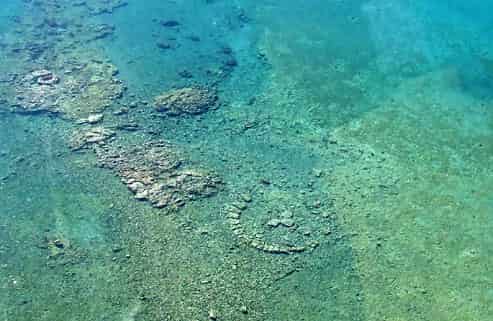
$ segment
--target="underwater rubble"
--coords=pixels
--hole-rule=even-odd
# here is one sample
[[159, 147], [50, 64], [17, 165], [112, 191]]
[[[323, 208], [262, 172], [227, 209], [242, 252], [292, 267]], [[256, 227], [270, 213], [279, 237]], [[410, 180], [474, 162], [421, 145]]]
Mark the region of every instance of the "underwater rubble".
[[120, 80], [114, 77], [117, 72], [116, 67], [108, 63], [94, 60], [75, 64], [67, 62], [64, 70], [59, 73], [50, 70], [42, 69], [33, 71], [13, 82], [16, 94], [11, 104], [15, 112], [24, 113], [35, 113], [42, 112], [55, 113], [70, 119], [80, 120], [92, 114], [101, 112], [115, 100], [121, 97], [125, 88]]
[[97, 127], [84, 131], [77, 131], [71, 138], [70, 142], [70, 146], [72, 151], [77, 151], [83, 149], [87, 149], [91, 147], [95, 144], [101, 145], [111, 138], [115, 136], [115, 132], [109, 129], [101, 127]]
[[181, 207], [190, 201], [215, 195], [222, 186], [222, 181], [213, 173], [202, 171], [186, 165], [182, 158], [175, 151], [174, 147], [163, 141], [157, 141], [130, 148], [126, 146], [113, 146], [105, 145], [96, 148], [96, 152], [100, 166], [114, 171], [133, 194], [137, 200], [148, 201], [153, 207], [160, 208], [168, 207], [175, 208]]
[[[212, 196], [219, 192], [224, 184], [216, 174], [187, 163], [187, 158], [177, 152], [176, 146], [149, 136], [144, 144], [136, 145], [121, 141], [116, 137], [139, 129], [139, 123], [122, 124], [114, 126], [105, 119], [104, 111], [124, 96], [126, 87], [118, 77], [118, 69], [103, 57], [102, 52], [92, 48], [81, 48], [81, 38], [86, 41], [104, 38], [114, 33], [115, 28], [107, 24], [90, 24], [70, 23], [63, 13], [64, 6], [71, 5], [82, 9], [85, 15], [108, 13], [128, 3], [124, 1], [105, 1], [87, 0], [70, 4], [51, 1], [33, 4], [44, 12], [45, 18], [27, 23], [25, 43], [15, 43], [14, 48], [25, 48], [20, 52], [27, 52], [29, 56], [21, 70], [13, 73], [2, 83], [15, 91], [15, 95], [7, 95], [12, 101], [8, 101], [14, 112], [25, 113], [46, 113], [55, 114], [72, 122], [75, 127], [74, 133], [69, 140], [69, 147], [73, 152], [87, 151], [94, 152], [99, 166], [110, 170], [121, 179], [137, 200], [147, 202], [156, 208], [179, 208], [191, 201]], [[280, 254], [298, 253], [313, 249], [320, 243], [312, 234], [294, 238], [288, 241], [255, 232], [256, 227], [248, 224], [248, 211], [258, 210], [251, 200], [244, 200], [226, 206], [225, 210], [232, 232], [245, 243], [265, 253]], [[219, 103], [215, 86], [190, 85], [169, 90], [154, 98], [153, 108], [158, 112], [170, 117], [198, 115], [217, 107]], [[283, 215], [268, 219], [262, 228], [265, 233], [282, 230], [292, 234], [301, 230], [293, 218]], [[224, 68], [235, 68], [237, 62], [230, 47], [221, 44], [218, 52]], [[40, 32], [35, 26], [47, 29], [52, 41], [38, 42]], [[165, 27], [175, 27], [180, 24], [172, 19], [160, 23]], [[127, 114], [130, 110], [124, 106], [119, 110], [113, 110], [113, 115]], [[193, 77], [188, 70], [181, 70], [180, 77], [185, 78]], [[188, 36], [192, 42], [200, 42], [199, 36]], [[66, 33], [73, 34], [80, 33], [80, 37], [64, 37]]]
[[[121, 97], [125, 88], [120, 80], [114, 77], [118, 71], [114, 65], [102, 59], [100, 50], [86, 46], [90, 42], [107, 37], [115, 32], [114, 26], [102, 23], [81, 23], [93, 10], [110, 12], [123, 5], [124, 1], [87, 1], [76, 2], [58, 1], [26, 2], [26, 10], [38, 13], [16, 18], [22, 30], [17, 31], [15, 37], [9, 37], [4, 46], [7, 60], [2, 68], [3, 72], [10, 75], [9, 80], [2, 82], [0, 90], [7, 98], [7, 103], [13, 111], [21, 113], [46, 113], [59, 114], [64, 118], [75, 120], [103, 110], [115, 100]], [[75, 20], [67, 13], [70, 6], [80, 8], [80, 18]]]
[[111, 14], [117, 9], [127, 6], [128, 2], [124, 0], [107, 0], [103, 1], [97, 0], [83, 0], [81, 1], [77, 1], [73, 3], [73, 7], [86, 7], [89, 11], [91, 15]]
[[[242, 243], [263, 252], [273, 254], [293, 254], [312, 250], [319, 246], [331, 233], [330, 222], [331, 218], [327, 208], [318, 202], [313, 206], [300, 205], [294, 201], [295, 197], [276, 197], [270, 200], [268, 195], [258, 195], [262, 200], [258, 203], [267, 203], [267, 206], [254, 203], [254, 199], [250, 193], [242, 193], [236, 201], [224, 207], [223, 214], [229, 225], [232, 232], [238, 239]], [[252, 215], [258, 220], [263, 221], [263, 226], [258, 226], [258, 222], [246, 221], [246, 217], [257, 211], [261, 212]], [[295, 215], [295, 212], [302, 212], [302, 215]]]
[[183, 206], [188, 202], [215, 195], [223, 186], [222, 180], [214, 173], [186, 164], [185, 158], [177, 153], [176, 147], [164, 141], [150, 141], [139, 145], [123, 144], [116, 144], [112, 142], [116, 134], [113, 130], [102, 127], [93, 127], [88, 129], [76, 131], [72, 136], [70, 144], [72, 151], [90, 150], [95, 153], [100, 167], [112, 170], [134, 195], [135, 199], [142, 201], [148, 201], [154, 208], [162, 208], [166, 207], [175, 209]]
[[[32, 10], [38, 10], [43, 13], [27, 21], [23, 21], [25, 41], [12, 44], [11, 50], [17, 50], [21, 53], [28, 53], [27, 57], [19, 57], [25, 61], [16, 72], [4, 82], [8, 91], [15, 92], [6, 100], [13, 112], [28, 114], [39, 113], [54, 114], [72, 122], [75, 128], [68, 142], [69, 147], [74, 152], [84, 150], [95, 152], [100, 166], [112, 170], [125, 184], [138, 200], [147, 201], [157, 208], [170, 207], [179, 208], [191, 200], [214, 195], [221, 187], [223, 182], [214, 174], [187, 165], [183, 156], [178, 156], [175, 147], [161, 141], [150, 141], [140, 146], [125, 144], [116, 146], [112, 144], [118, 131], [131, 132], [139, 128], [138, 124], [133, 123], [108, 127], [104, 118], [104, 111], [122, 97], [126, 88], [122, 81], [117, 78], [118, 70], [112, 63], [100, 58], [103, 53], [94, 48], [81, 47], [81, 42], [101, 39], [113, 34], [115, 30], [114, 26], [107, 24], [83, 24], [67, 19], [63, 9], [70, 5], [81, 11], [81, 17], [108, 13], [127, 4], [127, 2], [118, 0], [110, 1], [88, 0], [73, 3], [52, 1], [29, 4]], [[215, 106], [218, 99], [214, 89], [209, 88], [187, 87], [169, 91], [156, 98], [156, 109], [170, 116], [200, 114]], [[50, 35], [45, 42], [36, 41], [45, 32]], [[118, 109], [112, 114], [119, 115]]]

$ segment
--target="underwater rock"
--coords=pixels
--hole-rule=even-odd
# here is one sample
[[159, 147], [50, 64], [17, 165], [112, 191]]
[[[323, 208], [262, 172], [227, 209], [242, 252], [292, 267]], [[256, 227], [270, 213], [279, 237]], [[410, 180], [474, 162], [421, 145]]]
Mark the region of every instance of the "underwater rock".
[[83, 118], [78, 121], [77, 124], [96, 124], [102, 121], [104, 116], [102, 113], [99, 113], [95, 114], [90, 114], [87, 118]]
[[16, 112], [17, 111], [23, 113], [50, 112], [55, 113], [59, 112], [59, 95], [60, 89], [57, 85], [60, 80], [53, 72], [43, 69], [29, 73], [17, 81], [13, 85], [17, 94], [14, 101], [10, 102]]
[[53, 85], [57, 84], [60, 80], [59, 78], [50, 71], [46, 70], [42, 69], [44, 70], [38, 70], [33, 72], [24, 79], [27, 81], [34, 81], [39, 85]]
[[78, 6], [85, 5], [89, 10], [92, 15], [110, 14], [114, 12], [116, 9], [124, 7], [128, 5], [128, 2], [123, 0], [107, 0], [103, 1], [91, 0], [87, 0], [79, 3], [78, 4], [74, 4], [74, 6]]
[[216, 104], [217, 100], [217, 96], [215, 93], [208, 89], [186, 87], [184, 88], [171, 90], [155, 98], [154, 104], [157, 111], [166, 113], [171, 116], [177, 116], [182, 114], [197, 115], [205, 112]]
[[233, 68], [237, 66], [238, 64], [237, 60], [234, 58], [229, 58], [225, 60], [224, 61], [223, 63], [224, 67], [229, 68]]
[[135, 131], [139, 130], [139, 126], [137, 123], [129, 122], [131, 123], [126, 123], [120, 124], [116, 126], [116, 129], [124, 131]]
[[277, 219], [279, 218], [275, 218], [270, 220], [265, 224], [268, 226], [274, 228], [281, 226], [288, 227], [293, 227], [295, 224], [294, 220], [289, 218], [285, 218]]
[[187, 38], [192, 41], [195, 42], [200, 42], [201, 40], [202, 39], [198, 36], [194, 35], [189, 35]]
[[39, 69], [41, 70], [36, 70], [26, 75], [23, 80], [25, 82], [34, 83], [38, 83], [38, 79], [43, 78], [47, 78], [45, 79], [52, 78], [56, 78], [51, 71], [49, 71], [45, 69]]
[[92, 114], [88, 116], [87, 121], [90, 124], [94, 124], [99, 122], [102, 121], [103, 117], [103, 114], [101, 113], [97, 113], [99, 114]]
[[251, 194], [247, 193], [244, 193], [240, 195], [240, 198], [245, 202], [250, 203], [252, 201], [252, 197]]
[[125, 88], [120, 80], [114, 78], [118, 71], [112, 64], [99, 61], [93, 60], [75, 65], [69, 61], [61, 63], [60, 69], [72, 68], [69, 72], [65, 72], [63, 78], [56, 76], [54, 72], [42, 69], [31, 72], [13, 83], [12, 86], [16, 93], [14, 101], [9, 101], [15, 111], [22, 113], [32, 113], [43, 112], [56, 113], [70, 119], [81, 121], [93, 114], [101, 112], [115, 100], [121, 97]]
[[181, 24], [177, 21], [175, 20], [162, 20], [161, 22], [160, 20], [160, 25], [164, 27], [176, 27], [180, 25]]
[[113, 112], [113, 115], [118, 116], [120, 116], [125, 115], [129, 113], [129, 109], [127, 107], [123, 107]]
[[96, 150], [99, 162], [102, 167], [113, 170], [138, 200], [150, 202], [153, 207], [160, 208], [167, 207], [178, 208], [189, 202], [200, 198], [209, 197], [217, 193], [223, 182], [214, 174], [186, 166], [170, 144], [160, 141], [147, 143], [131, 148], [120, 146], [102, 146]]
[[163, 50], [173, 49], [173, 45], [172, 44], [168, 42], [160, 41], [161, 42], [157, 42], [156, 45], [159, 48]]
[[101, 127], [97, 127], [86, 131], [80, 131], [75, 133], [72, 138], [70, 144], [72, 150], [75, 151], [82, 149], [88, 148], [95, 144], [102, 145], [106, 141], [114, 136], [115, 132], [105, 128]]
[[105, 24], [101, 24], [99, 25], [91, 26], [90, 30], [90, 36], [89, 40], [94, 40], [103, 39], [111, 35], [115, 32], [115, 27], [111, 25]]
[[185, 69], [186, 70], [182, 70], [178, 72], [178, 75], [183, 78], [188, 79], [193, 78], [193, 74], [189, 71]]
[[44, 235], [37, 246], [42, 249], [48, 250], [48, 258], [51, 259], [57, 258], [64, 255], [68, 249], [68, 251], [72, 250], [71, 243], [69, 240], [59, 235]]
[[[294, 204], [286, 208], [280, 200], [275, 201], [274, 206], [280, 209], [284, 206], [285, 210], [279, 210], [277, 217], [269, 219], [265, 224], [266, 227], [259, 230], [258, 222], [247, 223], [251, 220], [243, 217], [245, 213], [253, 210], [254, 200], [250, 194], [240, 193], [237, 201], [231, 203], [224, 208], [224, 215], [228, 222], [231, 230], [240, 242], [263, 252], [273, 254], [291, 254], [303, 252], [315, 249], [320, 244], [320, 240], [329, 236], [331, 232], [327, 233], [330, 228], [326, 217], [311, 216], [310, 222], [306, 219], [298, 225], [293, 218], [294, 214], [289, 208], [296, 207]], [[247, 194], [248, 202], [244, 199]], [[271, 211], [268, 207], [266, 213]], [[262, 216], [257, 213], [255, 217]], [[305, 206], [304, 210], [309, 210]]]
[[273, 228], [278, 227], [281, 223], [282, 222], [278, 219], [273, 219], [269, 220], [266, 224], [268, 226]]
[[218, 319], [217, 312], [214, 310], [212, 309], [208, 311], [208, 318], [211, 320], [216, 320]]

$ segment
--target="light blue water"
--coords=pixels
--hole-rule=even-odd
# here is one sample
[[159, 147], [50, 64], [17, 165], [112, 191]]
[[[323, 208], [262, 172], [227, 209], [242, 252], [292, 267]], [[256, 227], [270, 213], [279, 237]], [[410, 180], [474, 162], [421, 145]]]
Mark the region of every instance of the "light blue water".
[[[0, 320], [335, 320], [388, 321], [490, 320], [493, 313], [492, 226], [493, 156], [493, 81], [492, 4], [482, 1], [412, 1], [402, 0], [300, 1], [201, 0], [183, 1], [131, 0], [123, 7], [119, 1], [88, 0], [81, 2], [41, 0], [36, 2], [8, 0], [0, 10]], [[217, 95], [218, 102], [199, 115], [170, 116], [155, 110], [155, 97], [182, 88], [206, 89]], [[148, 195], [136, 200], [127, 176], [144, 183], [147, 173], [160, 184], [161, 194], [181, 198], [184, 206], [156, 208]], [[114, 132], [112, 138], [74, 152], [74, 142], [103, 127]], [[200, 179], [182, 184], [186, 177], [200, 177], [211, 172], [223, 182], [212, 196], [200, 194]], [[60, 79], [52, 85], [41, 85], [31, 72], [47, 69]], [[179, 167], [156, 174], [154, 165], [177, 156]], [[126, 156], [123, 167], [114, 169], [107, 162], [113, 150]], [[164, 140], [170, 144], [151, 162], [149, 145]], [[120, 81], [125, 88], [121, 96], [107, 98]], [[87, 117], [101, 112], [103, 119], [90, 124]], [[118, 72], [105, 72], [102, 62], [114, 65]]]

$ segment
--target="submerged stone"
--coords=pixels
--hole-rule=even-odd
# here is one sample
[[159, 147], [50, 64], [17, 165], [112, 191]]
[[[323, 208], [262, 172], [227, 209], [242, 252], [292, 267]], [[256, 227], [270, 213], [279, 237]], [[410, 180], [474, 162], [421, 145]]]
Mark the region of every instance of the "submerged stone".
[[160, 22], [161, 26], [166, 27], [176, 27], [180, 25], [180, 23], [178, 21], [174, 20], [163, 20]]
[[96, 149], [97, 156], [101, 165], [114, 171], [121, 179], [138, 200], [150, 202], [153, 207], [160, 208], [167, 207], [178, 208], [193, 200], [211, 196], [217, 193], [223, 182], [214, 174], [186, 166], [181, 158], [170, 144], [160, 141], [146, 143], [136, 147], [120, 146], [106, 146]]
[[186, 87], [184, 88], [171, 90], [155, 98], [155, 102], [154, 105], [157, 111], [166, 113], [171, 116], [176, 116], [184, 114], [196, 115], [206, 112], [209, 108], [214, 107], [217, 101], [217, 95], [212, 91], [208, 89], [198, 88]]
[[71, 140], [71, 147], [74, 151], [82, 149], [88, 148], [95, 144], [102, 144], [106, 141], [114, 136], [116, 134], [113, 131], [102, 127], [98, 127], [85, 131], [79, 131], [74, 134]]
[[92, 60], [77, 64], [70, 62], [60, 63], [58, 71], [65, 70], [63, 77], [59, 77], [51, 70], [40, 69], [29, 73], [15, 81], [12, 85], [12, 89], [16, 92], [15, 99], [8, 101], [14, 110], [21, 113], [32, 113], [45, 112], [59, 114], [67, 118], [82, 122], [92, 114], [100, 113], [115, 100], [121, 97], [125, 88], [120, 80], [115, 78], [117, 70], [113, 64]]

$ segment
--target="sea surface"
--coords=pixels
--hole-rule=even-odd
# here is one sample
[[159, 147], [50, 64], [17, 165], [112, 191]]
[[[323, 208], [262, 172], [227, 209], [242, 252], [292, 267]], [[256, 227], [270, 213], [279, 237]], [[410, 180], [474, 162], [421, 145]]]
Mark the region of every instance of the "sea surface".
[[283, 0], [3, 0], [0, 9], [0, 321], [400, 321], [493, 321], [493, 2], [474, 0]]

